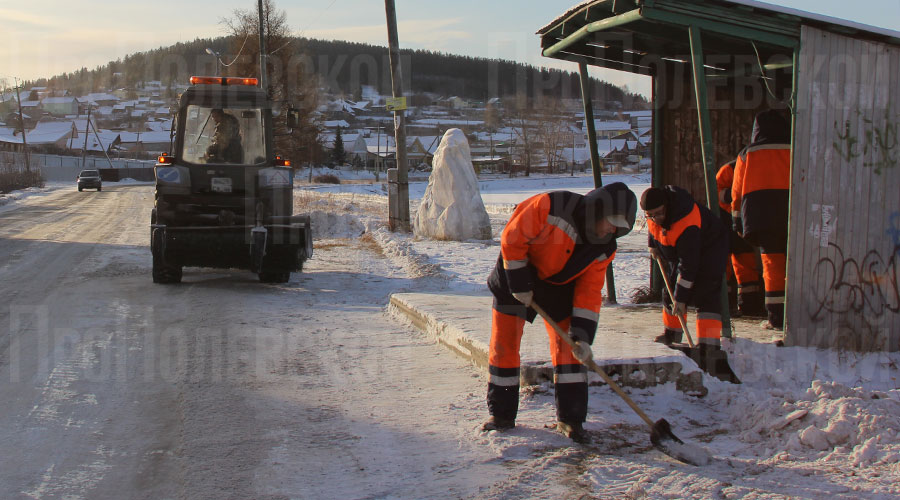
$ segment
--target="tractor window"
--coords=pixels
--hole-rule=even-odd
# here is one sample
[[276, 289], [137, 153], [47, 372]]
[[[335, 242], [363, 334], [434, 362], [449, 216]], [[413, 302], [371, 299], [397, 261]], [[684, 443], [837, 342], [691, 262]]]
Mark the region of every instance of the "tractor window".
[[184, 142], [181, 158], [188, 163], [231, 164], [254, 165], [265, 161], [266, 153], [262, 111], [258, 108], [214, 108], [206, 106], [189, 105], [186, 110]]

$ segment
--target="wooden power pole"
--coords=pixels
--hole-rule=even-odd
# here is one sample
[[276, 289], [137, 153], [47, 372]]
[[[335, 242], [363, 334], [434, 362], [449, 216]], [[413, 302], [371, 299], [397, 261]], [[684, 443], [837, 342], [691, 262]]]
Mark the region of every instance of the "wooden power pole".
[[[20, 124], [22, 129], [23, 151], [25, 161], [26, 171], [30, 173], [30, 164], [27, 143], [24, 118], [23, 116], [21, 104], [20, 89], [16, 77], [15, 82], [15, 91], [17, 99]], [[21, 89], [24, 90], [24, 84]]]
[[267, 77], [266, 50], [264, 29], [265, 29], [264, 21], [263, 0], [258, 0], [259, 36], [260, 64], [260, 88], [268, 95]]
[[396, 12], [394, 0], [385, 0], [391, 71], [393, 101], [391, 107], [394, 113], [396, 171], [388, 171], [389, 217], [389, 226], [392, 231], [410, 232], [410, 226], [408, 171], [405, 121], [405, 111], [406, 107], [403, 96], [402, 83], [402, 76], [396, 17]]

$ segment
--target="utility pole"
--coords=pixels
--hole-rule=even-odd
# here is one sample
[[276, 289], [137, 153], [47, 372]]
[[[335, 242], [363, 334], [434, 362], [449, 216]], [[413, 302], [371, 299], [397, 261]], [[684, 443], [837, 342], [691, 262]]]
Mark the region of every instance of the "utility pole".
[[[397, 163], [396, 174], [396, 195], [393, 200], [389, 199], [389, 226], [392, 231], [410, 232], [408, 169], [406, 145], [405, 109], [394, 109], [394, 123], [396, 151], [395, 157]], [[397, 31], [396, 12], [394, 0], [385, 0], [389, 47], [389, 56], [391, 68], [392, 92], [394, 99], [399, 99], [403, 97], [399, 44]], [[388, 175], [389, 189], [389, 197], [394, 194], [391, 184], [393, 175], [390, 171]]]
[[85, 129], [85, 138], [83, 150], [82, 155], [82, 169], [84, 169], [86, 160], [86, 156], [88, 140], [90, 126], [91, 106], [90, 102], [89, 105], [87, 117], [87, 121]]
[[[26, 172], [30, 172], [30, 164], [27, 143], [24, 118], [22, 111], [21, 102], [20, 91], [18, 83], [17, 78], [14, 79], [15, 85], [15, 91], [17, 99], [20, 124], [22, 128], [23, 151], [25, 160]], [[24, 90], [24, 85], [23, 85], [21, 90]]]
[[575, 155], [576, 145], [576, 138], [574, 130], [572, 132], [572, 161], [571, 165], [570, 174], [572, 176], [574, 176], [574, 169], [576, 161]]
[[264, 31], [263, 0], [258, 0], [259, 35], [260, 65], [260, 87], [266, 94], [268, 97], [268, 90], [266, 72], [266, 51]]

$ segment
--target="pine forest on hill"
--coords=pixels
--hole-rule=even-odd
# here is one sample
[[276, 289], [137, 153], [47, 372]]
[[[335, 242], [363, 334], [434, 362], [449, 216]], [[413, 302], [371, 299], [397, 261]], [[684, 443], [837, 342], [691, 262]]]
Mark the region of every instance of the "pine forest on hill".
[[[413, 96], [419, 92], [448, 97], [453, 96], [484, 102], [489, 98], [522, 95], [533, 97], [582, 98], [578, 73], [530, 66], [510, 61], [454, 55], [422, 50], [402, 51], [405, 94]], [[222, 55], [222, 60], [230, 63], [236, 56], [230, 51], [234, 44], [231, 36], [212, 39], [197, 39], [130, 55], [91, 70], [86, 68], [30, 83], [55, 89], [66, 89], [76, 95], [119, 88], [133, 88], [143, 81], [159, 81], [168, 88], [186, 84], [191, 75], [215, 74], [216, 58], [206, 52], [207, 47]], [[353, 42], [295, 38], [293, 49], [297, 55], [286, 70], [307, 74], [310, 69], [318, 75], [320, 82], [329, 92], [346, 95], [348, 99], [360, 100], [362, 86], [372, 86], [382, 95], [389, 95], [391, 88], [387, 47]], [[592, 97], [599, 102], [620, 102], [628, 108], [646, 108], [648, 104], [644, 98], [603, 81], [592, 79]]]

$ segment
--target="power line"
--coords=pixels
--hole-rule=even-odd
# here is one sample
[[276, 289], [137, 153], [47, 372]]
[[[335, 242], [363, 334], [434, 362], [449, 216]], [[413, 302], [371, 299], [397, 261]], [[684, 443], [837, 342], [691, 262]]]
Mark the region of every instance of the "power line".
[[223, 67], [228, 67], [232, 65], [237, 59], [241, 54], [250, 35], [250, 33], [248, 33], [244, 40], [241, 47], [238, 52], [235, 56], [231, 63], [226, 64], [222, 62]]

